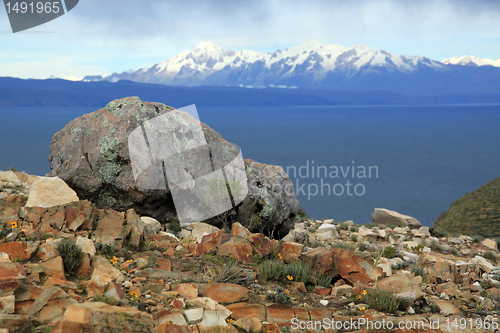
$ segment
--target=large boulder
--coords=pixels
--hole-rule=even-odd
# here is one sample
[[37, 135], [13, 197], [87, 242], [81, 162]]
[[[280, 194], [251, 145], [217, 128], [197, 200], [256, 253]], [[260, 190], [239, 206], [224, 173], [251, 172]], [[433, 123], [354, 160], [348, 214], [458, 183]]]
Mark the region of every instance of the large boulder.
[[[132, 154], [129, 150], [129, 135], [135, 130], [147, 127], [149, 121], [159, 116], [174, 112], [173, 108], [160, 103], [143, 102], [137, 97], [128, 97], [110, 102], [106, 107], [92, 113], [84, 115], [70, 122], [60, 131], [55, 134], [50, 145], [51, 176], [58, 176], [68, 184], [82, 200], [86, 199], [95, 203], [98, 208], [126, 211], [132, 208], [140, 215], [150, 216], [162, 222], [178, 217], [174, 205], [172, 190], [166, 182], [164, 177], [152, 178], [150, 169], [142, 169], [139, 177], [136, 166], [132, 169], [134, 154], [142, 152], [132, 149]], [[248, 194], [236, 209], [236, 215], [230, 216], [234, 221], [238, 221], [251, 229], [284, 236], [293, 225], [299, 207], [291, 181], [284, 171], [279, 167], [261, 164], [245, 159], [244, 165], [248, 186]], [[211, 162], [215, 156], [223, 155], [224, 159], [238, 149], [226, 141], [216, 132], [202, 122], [201, 127], [206, 141]], [[195, 165], [194, 171], [190, 169], [179, 169], [173, 176], [190, 176], [195, 179], [195, 172], [201, 173], [206, 172], [200, 165], [200, 147], [196, 145], [187, 152], [172, 144], [167, 147], [177, 153], [188, 166]], [[182, 115], [179, 123], [189, 129], [195, 122], [194, 118]], [[152, 179], [162, 186], [151, 189]], [[141, 183], [145, 174], [148, 187]], [[159, 146], [166, 141], [156, 140]], [[134, 177], [134, 171], [140, 186]], [[161, 161], [167, 164], [171, 161]]]
[[410, 216], [404, 215], [397, 212], [386, 209], [380, 208], [375, 208], [374, 212], [372, 215], [372, 219], [374, 223], [389, 226], [408, 226], [418, 228], [422, 227], [421, 223], [416, 219]]
[[236, 216], [236, 220], [240, 222], [251, 231], [256, 232], [263, 232], [275, 238], [281, 238], [287, 235], [289, 231], [293, 229], [295, 222], [295, 217], [300, 207], [294, 191], [293, 184], [288, 176], [281, 167], [258, 163], [252, 160], [246, 159], [245, 162], [248, 184], [248, 195], [240, 207]]

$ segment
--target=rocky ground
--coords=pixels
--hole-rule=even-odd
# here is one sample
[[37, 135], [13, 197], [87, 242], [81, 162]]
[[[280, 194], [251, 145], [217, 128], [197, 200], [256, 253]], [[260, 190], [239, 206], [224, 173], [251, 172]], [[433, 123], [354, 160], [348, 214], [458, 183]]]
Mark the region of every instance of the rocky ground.
[[[182, 228], [174, 223], [163, 225], [152, 218], [138, 215], [133, 209], [123, 212], [97, 208], [92, 202], [81, 200], [61, 179], [30, 176], [19, 172], [0, 172], [0, 332], [325, 332], [459, 332], [490, 332], [496, 330], [500, 307], [500, 276], [498, 244], [490, 239], [480, 240], [466, 236], [434, 237], [414, 218], [378, 208], [372, 217], [378, 224], [359, 226], [350, 221], [338, 223], [303, 218], [287, 236], [280, 240], [271, 239], [260, 233], [252, 233], [239, 223], [233, 223], [230, 234], [202, 222]], [[426, 326], [414, 329], [420, 322]], [[355, 324], [370, 322], [372, 326]]]

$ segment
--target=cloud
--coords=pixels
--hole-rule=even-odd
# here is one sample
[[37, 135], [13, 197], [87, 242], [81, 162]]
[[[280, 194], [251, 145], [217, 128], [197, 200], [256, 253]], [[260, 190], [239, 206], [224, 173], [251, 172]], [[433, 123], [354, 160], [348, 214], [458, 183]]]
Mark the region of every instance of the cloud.
[[[463, 0], [354, 0], [346, 1], [326, 0], [306, 1], [288, 0], [260, 0], [248, 1], [208, 0], [204, 1], [186, 0], [122, 0], [118, 1], [86, 0], [80, 2], [72, 11], [61, 17], [30, 31], [50, 31], [55, 33], [25, 34], [0, 34], [2, 53], [0, 57], [0, 75], [16, 70], [6, 66], [7, 61], [19, 64], [19, 58], [8, 57], [14, 53], [33, 56], [36, 62], [48, 55], [58, 54], [60, 59], [74, 59], [70, 61], [60, 61], [60, 66], [73, 66], [76, 72], [71, 72], [70, 67], [60, 71], [67, 75], [82, 76], [82, 70], [92, 66], [101, 71], [88, 74], [102, 74], [106, 71], [123, 71], [147, 66], [187, 50], [193, 49], [198, 43], [209, 40], [227, 49], [252, 49], [264, 52], [270, 52], [299, 44], [308, 39], [315, 39], [323, 43], [337, 43], [349, 46], [355, 43], [362, 43], [396, 53], [427, 56], [437, 60], [456, 55], [470, 54], [495, 59], [500, 57], [500, 1], [490, 0], [469, 1]], [[0, 30], [8, 30], [7, 17], [0, 9]], [[34, 63], [30, 68], [39, 73], [47, 71], [43, 69], [36, 70]], [[51, 62], [51, 69], [57, 64]]]

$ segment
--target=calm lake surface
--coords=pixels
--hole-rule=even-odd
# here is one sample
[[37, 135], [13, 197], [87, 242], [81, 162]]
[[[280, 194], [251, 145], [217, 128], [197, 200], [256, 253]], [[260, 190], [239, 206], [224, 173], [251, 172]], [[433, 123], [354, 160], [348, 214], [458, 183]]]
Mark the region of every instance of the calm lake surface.
[[[374, 207], [391, 209], [414, 217], [430, 227], [438, 215], [448, 209], [451, 203], [465, 194], [500, 176], [500, 106], [430, 106], [288, 107], [198, 107], [199, 119], [218, 132], [227, 140], [240, 146], [244, 157], [263, 163], [282, 166], [291, 176], [301, 205], [309, 215], [318, 219], [333, 218], [337, 221], [352, 219], [356, 223], [370, 223]], [[0, 171], [12, 166], [32, 174], [43, 175], [51, 171], [48, 158], [50, 153], [49, 146], [52, 136], [74, 118], [98, 108], [7, 108], [0, 108]]]

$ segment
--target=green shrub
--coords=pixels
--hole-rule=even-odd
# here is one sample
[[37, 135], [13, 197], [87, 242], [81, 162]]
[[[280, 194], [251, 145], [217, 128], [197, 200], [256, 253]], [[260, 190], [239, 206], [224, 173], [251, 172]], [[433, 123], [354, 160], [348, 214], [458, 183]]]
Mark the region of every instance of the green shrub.
[[473, 242], [478, 243], [482, 242], [484, 239], [484, 237], [480, 235], [475, 235], [471, 238], [473, 238]]
[[345, 222], [341, 222], [340, 224], [339, 222], [339, 226], [338, 224], [340, 230], [347, 230], [349, 229], [349, 225]]
[[406, 260], [400, 263], [391, 265], [391, 267], [393, 270], [397, 270], [404, 269], [408, 268], [408, 267], [416, 265], [416, 262], [410, 260]]
[[390, 259], [396, 257], [397, 252], [395, 248], [391, 246], [386, 246], [388, 247], [385, 247], [382, 253], [382, 254], [385, 258], [389, 258]]
[[277, 280], [282, 280], [286, 276], [285, 272], [286, 266], [281, 260], [264, 260], [260, 265], [260, 274], [263, 279], [267, 281], [272, 279]]
[[302, 207], [299, 207], [299, 209], [297, 213], [297, 218], [298, 216], [300, 220], [308, 220], [309, 218], [309, 217], [306, 213]]
[[449, 237], [449, 233], [447, 231], [443, 230], [436, 229], [433, 227], [432, 226], [429, 230], [431, 236], [439, 238], [442, 237]]
[[325, 247], [325, 245], [321, 242], [317, 240], [315, 240], [311, 245], [312, 248], [316, 248], [322, 246], [320, 247]]
[[314, 276], [311, 278], [313, 284], [317, 286], [328, 287], [329, 287], [331, 283], [333, 278], [332, 275], [327, 272], [327, 273], [324, 274], [318, 277]]
[[204, 267], [204, 272], [205, 276], [209, 278], [213, 283], [230, 283], [237, 284], [241, 283], [245, 280], [246, 276], [239, 266], [238, 266], [236, 261], [232, 260], [228, 260], [227, 262], [221, 262], [215, 261], [211, 262], [207, 262]]
[[357, 232], [358, 230], [359, 229], [354, 226], [353, 225], [350, 229], [351, 232]]
[[362, 295], [361, 299], [362, 303], [366, 303], [369, 307], [385, 313], [395, 313], [399, 309], [404, 309], [404, 307], [408, 305], [403, 298], [397, 297], [392, 294], [392, 293], [385, 290], [377, 289], [372, 289], [367, 291], [366, 295]]
[[351, 241], [356, 242], [357, 242], [357, 237], [355, 235], [351, 235], [350, 237]]
[[359, 251], [366, 251], [366, 250], [368, 246], [368, 244], [364, 242], [361, 242], [358, 247]]
[[310, 274], [310, 267], [301, 263], [291, 263], [293, 264], [288, 264], [285, 269], [285, 275], [286, 275], [285, 279], [289, 281], [288, 276], [292, 277], [292, 281], [301, 282], [305, 282], [309, 280]]
[[424, 271], [422, 267], [415, 267], [415, 266], [411, 268], [410, 271], [416, 275], [414, 276], [422, 276], [423, 278], [424, 274]]
[[496, 262], [496, 256], [492, 251], [488, 251], [483, 253], [483, 258], [487, 259], [491, 261]]
[[117, 304], [117, 301], [114, 299], [110, 297], [104, 297], [103, 295], [97, 294], [93, 297], [95, 302], [102, 302], [111, 305], [113, 305]]
[[179, 221], [180, 220], [174, 219], [170, 221], [169, 225], [169, 229], [175, 234], [176, 234], [182, 230], [181, 225]]
[[278, 303], [289, 304], [291, 303], [291, 299], [289, 295], [286, 290], [280, 287], [277, 287], [275, 293], [268, 293], [267, 299], [268, 297], [268, 299]]
[[354, 251], [354, 248], [350, 245], [345, 243], [341, 243], [339, 242], [334, 244], [333, 243], [332, 248], [338, 248], [347, 250]]
[[416, 246], [413, 246], [411, 249], [412, 251], [420, 254], [425, 246], [421, 244], [420, 244]]
[[82, 252], [78, 246], [70, 239], [63, 239], [58, 246], [58, 250], [62, 257], [65, 269], [68, 274], [72, 274], [75, 269], [77, 268], [80, 263], [82, 255]]
[[19, 171], [15, 168], [11, 166], [11, 167], [8, 168], [8, 171], [16, 172]]
[[116, 251], [113, 247], [108, 244], [105, 244], [101, 249], [101, 254], [108, 257], [114, 254]]
[[458, 254], [458, 250], [455, 248], [451, 248], [449, 252], [451, 254], [456, 256]]

